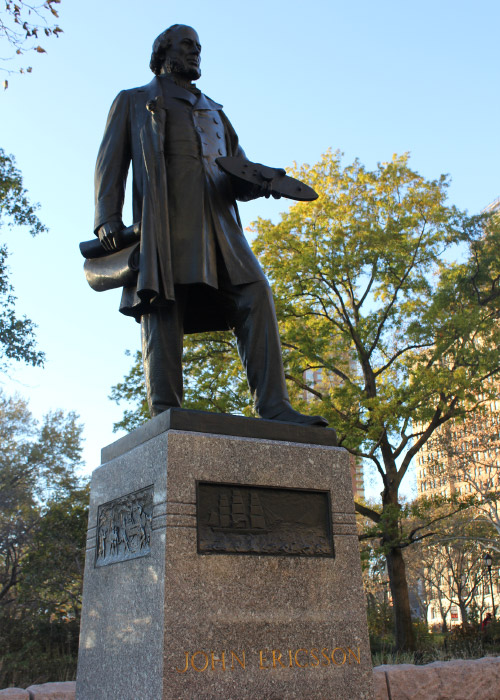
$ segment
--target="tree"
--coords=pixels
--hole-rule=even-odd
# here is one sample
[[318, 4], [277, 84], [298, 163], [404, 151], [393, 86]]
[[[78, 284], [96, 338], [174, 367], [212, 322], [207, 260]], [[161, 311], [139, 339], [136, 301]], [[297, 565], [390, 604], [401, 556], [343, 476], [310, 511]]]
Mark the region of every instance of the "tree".
[[[34, 366], [43, 365], [44, 354], [36, 349], [36, 345], [34, 331], [36, 327], [34, 323], [26, 317], [18, 318], [15, 312], [15, 304], [16, 298], [13, 293], [13, 288], [9, 280], [7, 261], [8, 251], [6, 245], [0, 245], [0, 368], [5, 369], [9, 360], [21, 360]], [[6, 155], [3, 149], [0, 149], [0, 229], [6, 220], [8, 227], [19, 226], [26, 226], [33, 237], [47, 230], [37, 217], [36, 212], [38, 205], [33, 205], [29, 202], [26, 189], [24, 188], [21, 174], [17, 168], [13, 156]]]
[[375, 465], [383, 484], [381, 513], [361, 505], [357, 508], [378, 525], [387, 560], [395, 613], [397, 649], [413, 647], [410, 610], [399, 530], [399, 487], [414, 457], [439, 426], [473, 408], [487, 389], [486, 379], [500, 370], [497, 350], [499, 330], [496, 309], [487, 303], [480, 305], [472, 292], [468, 265], [449, 262], [457, 243], [473, 241], [480, 248], [481, 220], [472, 221], [446, 203], [447, 177], [429, 182], [410, 169], [407, 156], [396, 156], [370, 173], [357, 161], [342, 170], [340, 154], [327, 153], [315, 168], [302, 167], [294, 172], [318, 190], [321, 196], [312, 207], [296, 204], [277, 226], [259, 219], [255, 247], [269, 275], [276, 294], [289, 379], [299, 392], [308, 391], [304, 384], [304, 371], [312, 367], [323, 368], [331, 383], [315, 395], [338, 428], [341, 446]]
[[[1, 61], [11, 61], [17, 56], [23, 55], [27, 52], [47, 53], [40, 43], [39, 35], [45, 38], [52, 36], [58, 37], [63, 30], [57, 24], [51, 23], [60, 16], [54, 6], [60, 4], [60, 0], [46, 0], [42, 3], [28, 3], [23, 0], [5, 0], [5, 9], [0, 12], [0, 40], [3, 46], [2, 55], [6, 51], [10, 53], [0, 56]], [[33, 71], [31, 67], [22, 67], [18, 69], [20, 73]], [[10, 73], [14, 71], [2, 67], [3, 72]], [[8, 82], [4, 80], [4, 88], [8, 88]], [[49, 16], [50, 22], [46, 21]]]
[[448, 632], [447, 617], [453, 605], [460, 609], [462, 624], [467, 625], [471, 623], [471, 614], [478, 613], [480, 618], [484, 609], [485, 591], [488, 585], [484, 564], [484, 554], [488, 543], [494, 535], [494, 531], [490, 524], [474, 517], [476, 510], [473, 499], [469, 508], [442, 522], [441, 526], [432, 538], [419, 544], [414, 550], [409, 565], [413, 570], [413, 578], [422, 583], [426, 592], [427, 602], [439, 610], [442, 621], [442, 632]]
[[81, 487], [74, 470], [80, 464], [81, 446], [81, 429], [75, 414], [58, 411], [47, 414], [40, 426], [31, 416], [26, 402], [19, 397], [7, 397], [0, 393], [0, 605], [8, 605], [12, 600], [13, 590], [22, 578], [22, 566], [35, 532], [50, 503], [67, 498]]
[[[343, 169], [340, 154], [327, 152], [316, 166], [295, 167], [291, 174], [309, 183], [320, 195], [314, 203], [295, 203], [277, 225], [260, 218], [254, 226], [255, 248], [273, 286], [283, 346], [286, 375], [293, 403], [301, 410], [324, 413], [338, 431], [340, 445], [375, 467], [382, 481], [382, 502], [379, 510], [359, 503], [356, 509], [374, 522], [373, 537], [379, 537], [386, 557], [395, 617], [395, 635], [397, 650], [414, 648], [410, 609], [401, 538], [399, 488], [415, 455], [440, 425], [475, 408], [480, 394], [493, 395], [485, 381], [500, 371], [499, 352], [498, 296], [478, 300], [471, 275], [474, 264], [482, 281], [492, 278], [495, 256], [471, 254], [465, 263], [452, 262], [459, 244], [482, 250], [500, 231], [494, 224], [485, 243], [483, 218], [470, 219], [446, 202], [447, 176], [429, 182], [410, 168], [408, 155], [398, 156], [368, 172], [358, 160]], [[312, 381], [309, 370], [322, 371], [322, 382]]]
[[69, 669], [75, 666], [87, 522], [88, 491], [74, 472], [81, 462], [81, 429], [75, 414], [58, 411], [47, 414], [40, 424], [32, 418], [24, 399], [0, 395], [0, 654], [6, 661], [0, 672], [0, 685], [20, 682], [33, 683], [39, 674], [51, 670], [57, 672], [58, 663]]

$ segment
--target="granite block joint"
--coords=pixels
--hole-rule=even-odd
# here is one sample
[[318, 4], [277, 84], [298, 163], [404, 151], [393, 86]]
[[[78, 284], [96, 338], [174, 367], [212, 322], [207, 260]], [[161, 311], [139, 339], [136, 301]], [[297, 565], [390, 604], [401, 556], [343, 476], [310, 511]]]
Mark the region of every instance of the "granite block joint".
[[167, 518], [166, 514], [164, 514], [157, 516], [153, 517], [152, 524], [152, 531], [156, 531], [161, 529], [165, 529], [167, 525]]
[[356, 518], [355, 514], [346, 513], [340, 512], [332, 512], [332, 523], [352, 524], [356, 524]]
[[357, 531], [356, 527], [350, 524], [346, 525], [334, 523], [333, 528], [333, 536], [343, 536], [347, 535], [352, 536], [357, 536]]
[[196, 516], [192, 516], [172, 514], [167, 514], [167, 526], [180, 527], [196, 528]]
[[183, 515], [196, 515], [196, 504], [193, 502], [167, 501], [167, 512], [172, 515], [176, 514]]

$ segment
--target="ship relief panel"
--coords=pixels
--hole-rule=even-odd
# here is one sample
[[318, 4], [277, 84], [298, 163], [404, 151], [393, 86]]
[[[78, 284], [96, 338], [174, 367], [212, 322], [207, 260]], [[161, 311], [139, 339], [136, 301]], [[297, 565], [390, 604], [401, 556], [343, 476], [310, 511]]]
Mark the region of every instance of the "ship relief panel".
[[153, 506], [153, 487], [152, 485], [138, 491], [125, 495], [107, 503], [99, 505], [97, 519], [97, 534], [95, 567], [99, 567], [140, 557], [147, 556], [151, 550], [151, 529]]
[[198, 552], [202, 554], [242, 554], [334, 557], [329, 491], [322, 491], [254, 486], [208, 482], [197, 482], [197, 518]]

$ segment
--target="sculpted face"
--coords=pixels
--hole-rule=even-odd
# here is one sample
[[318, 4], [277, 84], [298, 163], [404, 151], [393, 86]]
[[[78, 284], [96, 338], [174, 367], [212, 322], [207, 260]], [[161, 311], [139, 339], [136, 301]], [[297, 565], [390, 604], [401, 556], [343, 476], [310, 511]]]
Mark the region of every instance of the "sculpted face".
[[187, 26], [181, 26], [172, 33], [171, 40], [171, 46], [166, 52], [164, 70], [168, 73], [167, 66], [170, 66], [170, 72], [183, 78], [191, 80], [196, 80], [201, 77], [200, 62], [201, 46], [198, 35], [195, 30]]

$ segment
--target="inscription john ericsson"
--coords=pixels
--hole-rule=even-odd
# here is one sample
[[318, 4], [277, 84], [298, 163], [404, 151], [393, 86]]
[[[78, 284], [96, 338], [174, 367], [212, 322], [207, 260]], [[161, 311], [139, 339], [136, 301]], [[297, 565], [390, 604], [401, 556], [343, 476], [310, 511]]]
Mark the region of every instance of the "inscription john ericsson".
[[199, 673], [207, 671], [223, 671], [246, 670], [250, 668], [257, 668], [262, 671], [274, 669], [311, 668], [320, 668], [340, 666], [361, 663], [360, 648], [355, 648], [337, 646], [333, 648], [323, 647], [302, 648], [282, 650], [266, 648], [249, 652], [245, 650], [230, 650], [218, 652], [201, 650], [193, 652], [185, 651], [183, 660], [181, 665], [174, 667], [178, 674], [183, 674], [192, 671]]

